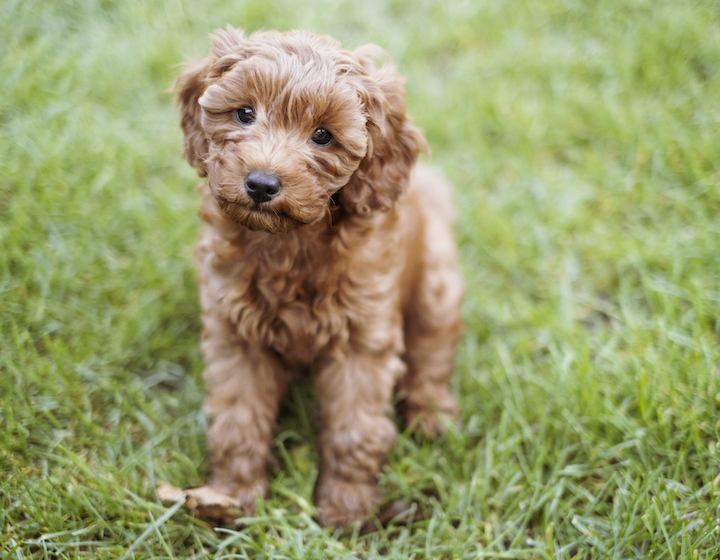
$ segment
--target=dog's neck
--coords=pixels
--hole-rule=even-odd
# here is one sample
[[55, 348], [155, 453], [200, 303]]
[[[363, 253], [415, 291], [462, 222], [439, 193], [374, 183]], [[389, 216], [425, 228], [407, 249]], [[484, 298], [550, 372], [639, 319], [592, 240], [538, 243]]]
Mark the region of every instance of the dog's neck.
[[261, 231], [252, 231], [241, 225], [233, 223], [238, 233], [235, 243], [242, 245], [247, 253], [282, 262], [283, 267], [292, 262], [299, 266], [322, 266], [327, 259], [332, 259], [334, 254], [339, 251], [347, 251], [349, 244], [362, 243], [371, 229], [376, 228], [381, 221], [382, 216], [354, 216], [347, 214], [343, 208], [338, 206], [328, 213], [323, 219], [288, 232], [272, 233]]

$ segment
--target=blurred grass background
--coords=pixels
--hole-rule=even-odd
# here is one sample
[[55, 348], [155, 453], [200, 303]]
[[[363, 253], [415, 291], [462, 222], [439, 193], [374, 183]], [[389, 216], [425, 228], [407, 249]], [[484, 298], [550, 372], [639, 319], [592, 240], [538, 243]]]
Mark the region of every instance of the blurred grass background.
[[[0, 0], [0, 546], [8, 559], [127, 558], [719, 558], [720, 550], [719, 284], [720, 5], [713, 1], [625, 0], [428, 1], [193, 1], [189, 0], [99, 1]], [[311, 404], [295, 389], [278, 431], [271, 497], [242, 531], [219, 531], [157, 501], [153, 490], [158, 479], [182, 486], [201, 484], [206, 470], [197, 295], [190, 253], [197, 231], [195, 176], [180, 156], [181, 138], [170, 88], [182, 60], [207, 53], [209, 32], [228, 23], [251, 30], [300, 28], [335, 36], [350, 48], [374, 41], [390, 52], [407, 78], [409, 111], [431, 141], [434, 163], [453, 180], [460, 209], [458, 233], [467, 285], [466, 324], [455, 385], [465, 415], [462, 425], [431, 445], [402, 434], [381, 481], [389, 496], [410, 498], [426, 517], [361, 537], [318, 528], [310, 501], [317, 460]]]

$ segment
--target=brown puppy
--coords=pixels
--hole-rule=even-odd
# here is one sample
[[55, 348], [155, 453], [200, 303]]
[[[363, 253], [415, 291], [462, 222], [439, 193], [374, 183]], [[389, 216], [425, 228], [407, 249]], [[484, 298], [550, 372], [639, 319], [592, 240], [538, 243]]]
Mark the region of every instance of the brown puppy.
[[366, 515], [378, 501], [377, 477], [396, 435], [390, 402], [395, 387], [406, 401], [407, 420], [431, 435], [438, 430], [437, 414], [454, 418], [458, 410], [448, 385], [460, 329], [462, 284], [451, 227], [454, 211], [449, 186], [443, 177], [424, 168], [413, 169], [418, 153], [427, 149], [425, 139], [405, 114], [403, 83], [390, 64], [377, 68], [370, 55], [383, 53], [376, 46], [344, 51], [335, 40], [302, 32], [263, 32], [249, 36], [232, 27], [213, 35], [211, 54], [179, 76], [180, 122], [185, 135], [185, 156], [207, 182], [201, 186], [203, 227], [194, 253], [199, 272], [207, 388], [206, 409], [212, 422], [207, 437], [212, 456], [212, 478], [208, 486], [252, 510], [256, 494], [267, 491], [266, 468], [277, 410], [288, 383], [296, 374], [312, 374], [320, 415], [322, 465], [314, 496], [323, 524], [344, 526]]

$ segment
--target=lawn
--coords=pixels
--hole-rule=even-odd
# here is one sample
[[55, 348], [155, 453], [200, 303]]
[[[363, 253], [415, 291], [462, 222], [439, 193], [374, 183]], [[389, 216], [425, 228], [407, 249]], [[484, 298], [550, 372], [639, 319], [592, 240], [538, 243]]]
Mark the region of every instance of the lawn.
[[[0, 0], [0, 552], [8, 559], [133, 558], [303, 558], [714, 559], [720, 557], [720, 255], [720, 5], [714, 1], [636, 0], [296, 1], [145, 0]], [[307, 385], [293, 387], [276, 436], [270, 497], [240, 531], [217, 529], [154, 497], [160, 479], [181, 486], [201, 485], [207, 472], [198, 304], [191, 253], [198, 226], [196, 176], [181, 156], [182, 140], [170, 87], [181, 61], [207, 52], [209, 32], [229, 23], [251, 30], [300, 28], [333, 35], [350, 48], [372, 41], [390, 52], [407, 78], [408, 109], [433, 146], [432, 163], [452, 178], [460, 211], [457, 231], [467, 288], [464, 334], [453, 384], [463, 411], [462, 423], [432, 444], [402, 433], [380, 481], [388, 496], [406, 498], [424, 517], [407, 523], [411, 513], [370, 535], [319, 528], [310, 498], [317, 473], [316, 427]]]

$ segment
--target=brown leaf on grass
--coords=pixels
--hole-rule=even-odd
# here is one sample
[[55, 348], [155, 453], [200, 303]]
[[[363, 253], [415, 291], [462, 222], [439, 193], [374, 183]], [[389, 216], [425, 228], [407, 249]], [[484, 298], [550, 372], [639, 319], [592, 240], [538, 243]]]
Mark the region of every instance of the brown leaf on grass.
[[233, 525], [236, 518], [242, 517], [242, 509], [238, 501], [224, 494], [218, 492], [206, 486], [184, 490], [173, 486], [161, 480], [156, 488], [156, 494], [161, 501], [175, 503], [182, 500], [185, 506], [194, 516], [204, 519], [220, 521], [222, 524]]

